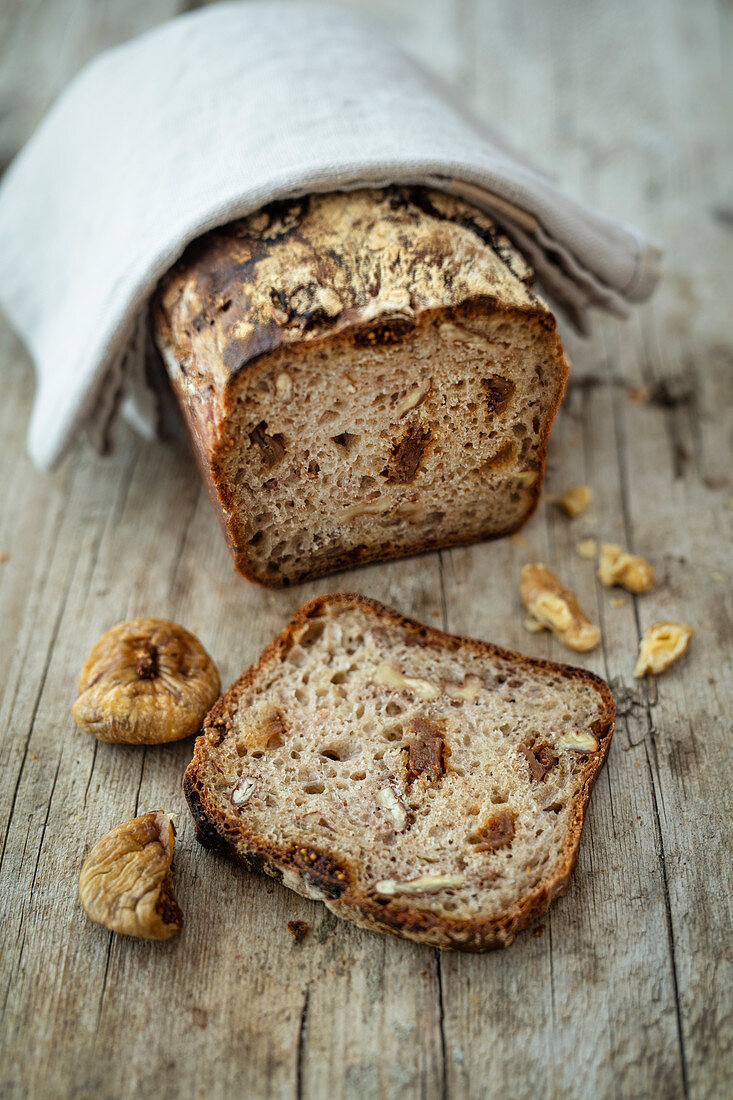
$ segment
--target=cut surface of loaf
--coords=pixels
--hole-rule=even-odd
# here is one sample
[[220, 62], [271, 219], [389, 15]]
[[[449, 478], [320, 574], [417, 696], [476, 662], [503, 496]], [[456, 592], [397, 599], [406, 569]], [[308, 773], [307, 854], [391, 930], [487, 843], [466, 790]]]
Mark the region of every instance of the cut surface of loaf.
[[239, 572], [261, 583], [280, 586], [358, 563], [494, 537], [516, 530], [532, 513], [539, 496], [548, 433], [563, 392], [568, 368], [549, 308], [532, 292], [527, 264], [484, 214], [451, 196], [421, 188], [394, 188], [316, 195], [276, 204], [195, 241], [161, 284], [154, 311], [155, 336]]
[[478, 951], [506, 945], [567, 889], [577, 855], [586, 804], [611, 742], [614, 708], [608, 685], [591, 673], [526, 657], [432, 629], [359, 595], [335, 594], [307, 603], [209, 713], [183, 783], [200, 842], [253, 870], [269, 874], [304, 896], [322, 900], [336, 915], [366, 927], [442, 947]]

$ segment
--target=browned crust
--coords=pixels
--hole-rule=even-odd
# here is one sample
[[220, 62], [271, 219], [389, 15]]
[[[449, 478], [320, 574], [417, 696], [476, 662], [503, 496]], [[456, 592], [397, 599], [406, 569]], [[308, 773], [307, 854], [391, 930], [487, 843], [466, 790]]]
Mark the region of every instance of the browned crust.
[[[519, 297], [514, 302], [503, 300], [499, 279], [495, 293], [468, 292], [464, 285], [460, 299], [431, 308], [424, 304], [415, 318], [382, 314], [374, 320], [363, 320], [361, 304], [347, 295], [342, 310], [331, 317], [318, 308], [298, 315], [295, 327], [287, 321], [292, 304], [271, 301], [253, 308], [249, 300], [258, 264], [283, 242], [314, 243], [302, 229], [302, 218], [308, 219], [312, 203], [323, 202], [323, 196], [272, 204], [255, 217], [264, 224], [255, 226], [252, 218], [218, 229], [194, 242], [162, 282], [153, 307], [154, 328], [160, 347], [176, 348], [180, 367], [171, 382], [190, 436], [195, 456], [231, 550], [238, 573], [264, 587], [278, 587], [309, 580], [359, 564], [408, 556], [435, 549], [507, 536], [520, 528], [536, 510], [544, 475], [547, 439], [564, 391], [569, 367], [556, 331], [555, 320], [549, 308], [531, 291], [531, 273], [512, 246], [483, 214], [463, 202], [420, 188], [397, 187], [373, 192], [383, 207], [387, 201], [396, 212], [394, 221], [406, 228], [420, 220], [433, 227], [453, 223], [460, 232], [468, 231], [476, 249], [490, 249], [499, 258]], [[558, 398], [549, 412], [538, 444], [536, 484], [522, 490], [527, 503], [524, 515], [503, 530], [416, 541], [410, 546], [387, 545], [326, 554], [294, 577], [277, 577], [261, 571], [249, 550], [245, 526], [238, 521], [225, 476], [223, 458], [231, 444], [225, 429], [244, 377], [266, 365], [284, 349], [289, 357], [308, 358], [311, 352], [338, 339], [347, 339], [359, 346], [393, 332], [399, 340], [435, 319], [466, 318], [498, 312], [544, 329], [552, 343], [558, 375]], [[196, 365], [182, 362], [191, 343], [179, 332], [182, 343], [176, 340], [164, 304], [167, 289], [187, 270], [194, 270], [203, 305], [201, 313], [188, 321], [197, 332], [219, 324], [218, 314], [246, 289], [253, 329], [244, 339], [231, 339], [224, 351], [220, 375], [197, 375]], [[328, 290], [334, 288], [339, 259], [318, 247], [312, 259], [315, 281]], [[446, 244], [438, 235], [431, 243], [439, 257]], [[241, 255], [232, 252], [232, 240], [242, 239]], [[424, 253], [416, 247], [415, 260]]]
[[[365, 927], [440, 947], [468, 951], [482, 951], [509, 945], [517, 934], [545, 912], [553, 900], [567, 891], [577, 860], [585, 811], [594, 783], [606, 759], [613, 731], [615, 711], [611, 690], [603, 679], [589, 671], [519, 654], [480, 640], [449, 634], [410, 618], [367, 597], [351, 593], [336, 593], [318, 596], [297, 610], [283, 631], [268, 644], [257, 662], [246, 670], [213, 707], [196, 742], [194, 756], [184, 776], [183, 788], [201, 843], [254, 871], [282, 880], [284, 869], [302, 876], [294, 850], [286, 851], [264, 837], [244, 831], [241, 819], [225, 818], [212, 805], [197, 771], [221, 738], [221, 725], [229, 707], [250, 686], [264, 669], [282, 660], [292, 645], [297, 632], [328, 605], [359, 609], [411, 632], [416, 641], [454, 651], [464, 647], [483, 657], [499, 657], [521, 668], [539, 669], [562, 673], [568, 680], [582, 680], [598, 689], [602, 712], [593, 733], [599, 743], [599, 751], [587, 755], [587, 767], [573, 804], [566, 838], [555, 873], [499, 918], [456, 919], [419, 910], [395, 899], [382, 903], [360, 889], [356, 872], [345, 867], [347, 880], [343, 890], [321, 899], [337, 915]], [[321, 891], [328, 894], [333, 881], [327, 876]]]
[[[376, 560], [389, 560], [412, 556], [437, 549], [463, 545], [505, 537], [519, 530], [533, 515], [538, 505], [545, 472], [547, 444], [551, 428], [563, 397], [570, 366], [556, 331], [555, 319], [542, 305], [523, 307], [502, 307], [501, 312], [507, 317], [523, 319], [545, 329], [553, 343], [559, 375], [557, 397], [547, 414], [544, 430], [538, 440], [536, 457], [537, 481], [527, 489], [527, 509], [519, 520], [498, 532], [485, 530], [476, 535], [458, 535], [417, 542], [408, 547], [383, 544], [324, 557], [321, 563], [293, 578], [279, 578], [258, 572], [255, 560], [248, 552], [246, 532], [230, 500], [222, 461], [228, 442], [225, 437], [206, 432], [203, 423], [211, 423], [211, 408], [195, 415], [183, 390], [173, 387], [188, 429], [196, 460], [233, 556], [236, 570], [245, 578], [264, 587], [286, 587]], [[482, 297], [463, 302], [455, 306], [422, 312], [413, 325], [427, 325], [439, 317], [443, 319], [469, 320], [496, 311], [495, 300]], [[347, 336], [357, 342], [376, 325], [365, 321], [340, 332], [330, 331], [306, 344], [289, 346], [288, 353], [306, 358], [323, 343], [331, 342], [336, 336]], [[224, 418], [228, 417], [236, 404], [237, 385], [242, 373], [254, 370], [268, 356], [267, 352], [249, 359], [228, 380], [224, 395]], [[197, 394], [195, 400], [201, 402], [201, 395]]]

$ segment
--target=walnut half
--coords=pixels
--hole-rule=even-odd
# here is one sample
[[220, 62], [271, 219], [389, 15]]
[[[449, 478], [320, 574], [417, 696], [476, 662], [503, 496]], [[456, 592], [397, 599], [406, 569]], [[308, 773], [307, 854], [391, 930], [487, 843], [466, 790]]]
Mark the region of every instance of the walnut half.
[[96, 843], [83, 864], [79, 879], [79, 894], [82, 905], [91, 920], [121, 934], [157, 940], [168, 940], [180, 931], [183, 918], [173, 892], [171, 868], [175, 833], [171, 818], [161, 811], [153, 811], [120, 824]]
[[520, 592], [523, 603], [534, 619], [531, 629], [536, 629], [535, 623], [549, 629], [569, 648], [579, 651], [593, 650], [600, 640], [600, 630], [583, 612], [574, 593], [563, 586], [557, 576], [541, 563], [524, 566], [521, 571]]

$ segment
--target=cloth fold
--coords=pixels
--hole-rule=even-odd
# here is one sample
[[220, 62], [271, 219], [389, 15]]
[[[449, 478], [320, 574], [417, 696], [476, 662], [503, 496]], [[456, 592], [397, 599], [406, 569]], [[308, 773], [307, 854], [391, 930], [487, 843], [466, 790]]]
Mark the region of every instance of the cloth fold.
[[344, 12], [289, 2], [225, 2], [179, 17], [94, 59], [70, 84], [8, 170], [0, 188], [0, 303], [34, 358], [38, 384], [29, 430], [29, 453], [40, 467], [51, 468], [82, 431], [102, 450], [121, 403], [139, 432], [156, 431], [157, 397], [146, 376], [148, 301], [159, 279], [195, 237], [273, 200], [311, 192], [401, 183], [423, 184], [457, 194], [487, 211], [527, 255], [543, 288], [582, 331], [594, 306], [622, 315], [654, 291], [661, 252], [631, 230], [562, 195], [549, 179], [478, 122], [447, 91], [372, 26]]

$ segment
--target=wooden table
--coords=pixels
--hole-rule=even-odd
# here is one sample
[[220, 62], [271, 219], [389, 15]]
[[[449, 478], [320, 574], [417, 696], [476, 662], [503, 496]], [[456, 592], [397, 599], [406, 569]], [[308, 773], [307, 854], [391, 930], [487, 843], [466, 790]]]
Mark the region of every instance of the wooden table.
[[[730, 589], [726, 583], [733, 511], [726, 415], [731, 406], [733, 212], [729, 52], [733, 9], [714, 0], [544, 4], [541, 0], [350, 0], [345, 6], [381, 16], [400, 42], [449, 80], [577, 196], [645, 228], [667, 248], [666, 278], [655, 300], [624, 323], [599, 317], [590, 341], [564, 334], [575, 369], [551, 441], [548, 490], [586, 481], [596, 494], [593, 509], [572, 522], [544, 502], [521, 537], [365, 569], [284, 592], [263, 592], [235, 576], [204, 491], [183, 445], [145, 445], [121, 427], [114, 456], [103, 461], [81, 448], [51, 477], [33, 470], [23, 441], [34, 389], [30, 363], [5, 325], [0, 332], [1, 394], [0, 590], [2, 909], [0, 1096], [6, 1097], [494, 1097], [499, 1098], [722, 1097], [731, 1095], [730, 790]], [[614, 687], [619, 716], [610, 758], [594, 794], [573, 886], [541, 923], [505, 952], [466, 958], [363, 932], [269, 881], [249, 875], [198, 847], [179, 787], [192, 742], [151, 749], [99, 744], [76, 731], [70, 714], [78, 671], [89, 645], [114, 621], [142, 613], [172, 617], [202, 636], [228, 683], [251, 661], [299, 603], [324, 589], [355, 588], [432, 623], [562, 661], [569, 656], [551, 637], [526, 633], [516, 588], [520, 564], [537, 558], [554, 565], [603, 627], [603, 648], [576, 661], [606, 676]], [[95, 51], [173, 13], [175, 1], [5, 0], [0, 9], [0, 150], [9, 157], [64, 81]], [[177, 813], [176, 888], [187, 919], [181, 937], [164, 945], [117, 937], [85, 919], [75, 892], [79, 867], [91, 844], [115, 823], [157, 805]], [[586, 536], [620, 542], [656, 562], [661, 579], [652, 593], [638, 599], [602, 589], [573, 545]], [[697, 630], [689, 656], [658, 680], [631, 679], [640, 633], [663, 617], [691, 622]], [[310, 934], [297, 946], [285, 929], [293, 917], [309, 922]]]

